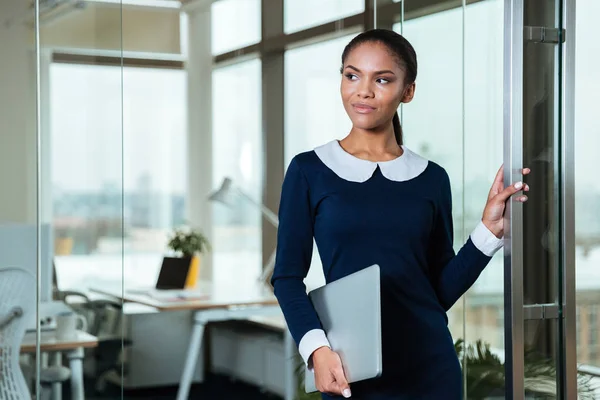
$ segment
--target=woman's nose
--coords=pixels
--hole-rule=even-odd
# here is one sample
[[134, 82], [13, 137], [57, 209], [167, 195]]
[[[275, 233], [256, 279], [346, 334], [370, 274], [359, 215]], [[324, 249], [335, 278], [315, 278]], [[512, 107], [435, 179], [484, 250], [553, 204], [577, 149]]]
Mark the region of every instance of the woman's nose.
[[358, 88], [358, 95], [363, 98], [366, 98], [373, 97], [373, 91], [369, 82], [368, 81], [365, 81], [361, 82]]

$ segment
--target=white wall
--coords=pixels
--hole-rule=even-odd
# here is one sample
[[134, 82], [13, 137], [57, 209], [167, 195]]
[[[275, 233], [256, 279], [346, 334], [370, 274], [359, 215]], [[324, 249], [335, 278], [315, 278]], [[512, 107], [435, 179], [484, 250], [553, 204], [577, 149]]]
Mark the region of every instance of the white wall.
[[180, 9], [149, 8], [129, 6], [124, 6], [122, 10], [120, 5], [95, 3], [88, 3], [84, 10], [69, 10], [63, 17], [43, 23], [41, 33], [41, 42], [44, 47], [104, 50], [120, 50], [129, 51], [174, 54], [180, 54]]
[[21, 17], [27, 13], [28, 2], [17, 0], [3, 0], [0, 4], [0, 15], [3, 19], [0, 28], [0, 96], [0, 223], [12, 222], [27, 223], [36, 223], [36, 132], [34, 47], [29, 42], [29, 30], [24, 24], [16, 22], [8, 26], [4, 22], [12, 17]]

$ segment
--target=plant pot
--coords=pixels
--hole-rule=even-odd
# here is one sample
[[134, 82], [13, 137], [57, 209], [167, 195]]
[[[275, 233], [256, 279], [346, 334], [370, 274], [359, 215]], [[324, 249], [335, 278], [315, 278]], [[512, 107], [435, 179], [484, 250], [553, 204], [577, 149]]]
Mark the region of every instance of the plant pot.
[[185, 289], [191, 289], [196, 287], [198, 282], [200, 267], [200, 257], [201, 256], [197, 255], [192, 256], [189, 264], [189, 268], [185, 284]]
[[73, 243], [73, 238], [69, 237], [61, 237], [55, 239], [55, 255], [69, 255], [72, 253]]

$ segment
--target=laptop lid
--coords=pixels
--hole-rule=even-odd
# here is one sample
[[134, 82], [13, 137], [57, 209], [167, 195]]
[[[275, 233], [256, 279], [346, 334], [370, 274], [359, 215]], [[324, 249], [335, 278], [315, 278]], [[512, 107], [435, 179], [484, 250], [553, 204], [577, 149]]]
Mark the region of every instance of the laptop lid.
[[[380, 280], [380, 267], [376, 264], [309, 292], [309, 297], [318, 315], [333, 350], [340, 355], [348, 383], [355, 382], [380, 376], [382, 372], [381, 311]], [[307, 393], [318, 391], [315, 382], [314, 372], [305, 367], [305, 389]]]
[[191, 259], [187, 257], [180, 258], [176, 257], [164, 257], [156, 284], [156, 289], [166, 290], [173, 289], [184, 289], [191, 263]]

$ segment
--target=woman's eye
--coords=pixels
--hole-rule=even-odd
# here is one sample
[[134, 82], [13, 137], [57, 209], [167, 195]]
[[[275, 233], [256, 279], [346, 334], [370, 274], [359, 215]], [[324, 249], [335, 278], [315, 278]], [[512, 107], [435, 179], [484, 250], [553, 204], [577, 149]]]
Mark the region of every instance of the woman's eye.
[[388, 80], [384, 78], [378, 78], [377, 81], [379, 83], [386, 84], [384, 83], [389, 83], [389, 80]]
[[352, 74], [347, 74], [345, 75], [347, 79], [351, 80], [355, 80], [357, 78], [356, 75]]

